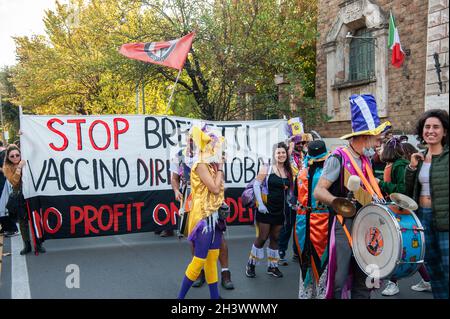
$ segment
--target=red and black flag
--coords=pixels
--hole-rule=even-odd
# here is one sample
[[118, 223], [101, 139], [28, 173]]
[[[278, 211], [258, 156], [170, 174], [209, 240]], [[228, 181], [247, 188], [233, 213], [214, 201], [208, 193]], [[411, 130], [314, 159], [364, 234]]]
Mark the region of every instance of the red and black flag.
[[181, 70], [183, 67], [187, 56], [192, 44], [196, 32], [192, 32], [183, 37], [169, 41], [160, 42], [134, 43], [130, 43], [122, 45], [119, 51], [121, 54], [129, 58], [155, 64], [162, 65]]

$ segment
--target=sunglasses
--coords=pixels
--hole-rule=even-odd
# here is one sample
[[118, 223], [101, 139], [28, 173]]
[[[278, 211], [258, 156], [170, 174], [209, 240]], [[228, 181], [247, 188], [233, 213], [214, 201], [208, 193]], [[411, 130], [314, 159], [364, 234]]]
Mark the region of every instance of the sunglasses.
[[14, 155], [10, 155], [9, 158], [16, 158], [20, 157], [20, 154], [12, 154]]

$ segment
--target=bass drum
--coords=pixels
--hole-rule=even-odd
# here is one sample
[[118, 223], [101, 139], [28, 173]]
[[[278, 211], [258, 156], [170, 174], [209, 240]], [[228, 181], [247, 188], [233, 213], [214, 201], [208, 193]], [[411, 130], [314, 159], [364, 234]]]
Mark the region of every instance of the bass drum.
[[360, 268], [369, 276], [381, 279], [389, 278], [398, 279], [413, 275], [418, 269], [423, 262], [425, 251], [425, 242], [422, 225], [416, 215], [411, 211], [400, 207], [393, 203], [385, 204], [370, 204], [365, 206], [359, 210], [354, 220], [352, 228], [352, 237], [353, 241], [352, 248], [354, 256]]

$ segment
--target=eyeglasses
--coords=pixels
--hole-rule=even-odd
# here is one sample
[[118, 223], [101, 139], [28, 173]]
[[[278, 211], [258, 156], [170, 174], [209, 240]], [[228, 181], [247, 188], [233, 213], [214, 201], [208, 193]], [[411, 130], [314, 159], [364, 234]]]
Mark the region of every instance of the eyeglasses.
[[20, 154], [13, 154], [8, 157], [10, 158], [15, 158], [18, 157], [16, 158], [20, 157]]

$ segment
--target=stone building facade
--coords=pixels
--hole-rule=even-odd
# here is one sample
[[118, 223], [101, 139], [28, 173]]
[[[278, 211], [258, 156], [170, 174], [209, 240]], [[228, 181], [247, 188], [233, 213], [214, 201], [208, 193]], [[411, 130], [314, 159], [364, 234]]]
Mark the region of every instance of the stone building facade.
[[[428, 24], [427, 47], [426, 77], [425, 100], [425, 109], [438, 108], [449, 109], [449, 0], [430, 0], [428, 8]], [[440, 82], [436, 69], [436, 64], [438, 64], [441, 70], [440, 75]]]
[[[351, 131], [349, 97], [353, 94], [371, 93], [376, 97], [379, 114], [382, 121], [389, 120], [393, 125], [394, 132], [409, 134], [413, 132], [415, 123], [419, 115], [424, 112], [426, 103], [435, 108], [437, 103], [442, 108], [448, 108], [448, 104], [443, 104], [444, 94], [448, 94], [448, 0], [318, 0], [319, 9], [318, 22], [318, 30], [320, 34], [317, 45], [316, 99], [323, 102], [324, 110], [331, 120], [317, 129], [325, 137], [339, 137]], [[388, 50], [389, 16], [390, 11], [394, 15], [402, 47], [407, 55], [401, 68], [396, 68], [391, 65], [391, 50]], [[363, 51], [356, 50], [353, 40], [364, 44], [367, 57], [373, 66], [365, 71], [367, 76], [355, 77], [352, 70], [366, 67], [358, 55]], [[444, 92], [436, 99], [437, 76], [432, 55], [437, 49], [440, 60]], [[361, 65], [355, 64], [354, 60], [358, 60]]]

